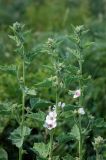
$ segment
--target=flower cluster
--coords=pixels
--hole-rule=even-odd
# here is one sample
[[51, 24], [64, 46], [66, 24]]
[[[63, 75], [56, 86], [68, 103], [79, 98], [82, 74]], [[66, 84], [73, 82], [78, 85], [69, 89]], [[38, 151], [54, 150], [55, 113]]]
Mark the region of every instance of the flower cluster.
[[92, 143], [94, 147], [95, 150], [99, 149], [103, 143], [104, 141], [102, 137], [100, 136], [96, 137], [98, 138], [94, 138], [94, 142]]
[[44, 127], [49, 129], [50, 130], [56, 127], [57, 126], [57, 122], [56, 119], [57, 115], [56, 110], [52, 110], [54, 111], [50, 111], [46, 117], [46, 118], [45, 122]]
[[98, 144], [103, 143], [103, 138], [100, 136], [96, 137], [98, 138], [94, 138], [95, 142], [95, 144]]
[[54, 64], [54, 69], [55, 67], [56, 72], [61, 72], [65, 67], [64, 63], [62, 62], [63, 63], [59, 62], [61, 63], [57, 62], [59, 63]]
[[52, 84], [54, 87], [58, 85], [59, 81], [58, 83], [58, 77], [56, 76], [52, 76], [49, 78], [47, 79], [52, 82]]
[[[47, 46], [51, 49], [54, 49], [55, 43], [54, 39], [50, 38], [49, 37], [47, 43], [46, 41]], [[49, 54], [51, 54], [50, 52]]]

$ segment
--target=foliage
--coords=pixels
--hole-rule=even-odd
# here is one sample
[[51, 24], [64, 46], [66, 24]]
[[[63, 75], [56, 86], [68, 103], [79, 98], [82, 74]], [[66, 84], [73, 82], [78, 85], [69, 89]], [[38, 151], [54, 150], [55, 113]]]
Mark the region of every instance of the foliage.
[[[18, 159], [18, 153], [20, 159], [34, 159], [43, 160], [47, 159], [51, 160], [65, 160], [69, 159], [76, 160], [80, 157], [80, 159], [95, 160], [95, 158], [100, 160], [106, 158], [105, 133], [106, 124], [105, 113], [105, 104], [106, 100], [105, 93], [105, 87], [106, 79], [105, 75], [106, 69], [105, 65], [106, 61], [106, 46], [105, 44], [106, 40], [105, 36], [106, 32], [105, 24], [106, 12], [106, 5], [104, 1], [74, 0], [63, 0], [60, 2], [55, 0], [53, 1], [46, 0], [24, 1], [25, 0], [14, 1], [0, 0], [0, 51], [1, 51], [0, 58], [0, 111], [0, 146], [1, 144], [0, 152], [1, 160], [14, 159]], [[56, 107], [57, 115], [56, 119], [57, 127], [51, 131], [47, 128], [44, 128], [45, 124], [45, 119], [54, 106]], [[96, 140], [99, 136], [104, 137], [103, 143], [97, 144], [101, 148], [96, 148]], [[75, 93], [80, 87], [81, 95], [77, 100], [73, 98]], [[57, 103], [61, 102], [66, 104], [63, 108]], [[15, 148], [13, 154], [11, 154], [13, 146]], [[86, 113], [83, 115], [79, 116], [79, 113]], [[82, 107], [84, 111], [79, 112]], [[26, 27], [23, 23], [27, 24]], [[79, 24], [85, 24], [83, 26]]]
[[8, 160], [8, 156], [6, 151], [2, 148], [0, 148], [0, 160]]
[[23, 145], [24, 137], [30, 134], [30, 128], [26, 127], [23, 128], [23, 134], [22, 136], [21, 129], [20, 127], [16, 129], [11, 133], [10, 138], [11, 139], [13, 144], [14, 144], [19, 148]]

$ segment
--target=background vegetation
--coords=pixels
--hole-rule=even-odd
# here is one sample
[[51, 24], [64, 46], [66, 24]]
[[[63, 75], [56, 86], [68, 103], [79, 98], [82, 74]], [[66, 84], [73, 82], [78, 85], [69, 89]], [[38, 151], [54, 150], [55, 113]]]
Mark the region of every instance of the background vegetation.
[[[84, 24], [89, 30], [89, 37], [91, 41], [95, 42], [92, 48], [85, 55], [86, 62], [83, 67], [84, 71], [85, 72], [91, 75], [92, 79], [90, 80], [90, 84], [88, 84], [87, 96], [85, 97], [86, 105], [89, 111], [91, 111], [94, 116], [99, 118], [98, 123], [97, 129], [95, 132], [96, 136], [99, 134], [105, 138], [106, 134], [106, 122], [105, 124], [106, 116], [106, 68], [106, 0], [43, 0], [1, 0], [0, 3], [0, 65], [20, 63], [20, 59], [16, 59], [16, 55], [14, 51], [14, 43], [9, 39], [8, 35], [11, 31], [10, 32], [9, 26], [16, 22], [16, 21], [24, 23], [30, 31], [30, 35], [27, 39], [29, 48], [33, 46], [36, 47], [44, 43], [47, 38], [54, 35], [60, 38], [65, 35], [72, 32], [71, 28], [71, 24], [76, 25], [80, 25]], [[0, 108], [2, 108], [2, 102], [10, 102], [11, 106], [11, 99], [13, 102], [20, 101], [20, 90], [18, 89], [17, 82], [13, 74], [8, 74], [4, 71], [0, 71]], [[6, 115], [4, 116], [0, 116], [0, 144], [8, 153], [9, 159], [14, 159], [17, 155], [17, 148], [15, 148], [8, 139], [10, 133], [17, 125], [11, 118], [10, 116]], [[33, 59], [27, 78], [27, 82], [29, 86], [43, 80], [46, 77], [48, 77], [48, 72], [41, 66], [48, 63], [48, 57], [45, 55], [39, 56]], [[43, 92], [40, 92], [40, 97], [44, 98], [48, 97], [53, 101], [53, 95], [49, 95], [49, 91], [45, 89]], [[35, 126], [32, 135], [38, 133]], [[31, 160], [31, 156], [27, 155], [27, 159]], [[64, 45], [63, 47], [61, 52], [64, 52]], [[103, 156], [106, 158], [106, 151]], [[93, 135], [91, 134], [91, 140]], [[74, 61], [73, 59], [70, 61]]]

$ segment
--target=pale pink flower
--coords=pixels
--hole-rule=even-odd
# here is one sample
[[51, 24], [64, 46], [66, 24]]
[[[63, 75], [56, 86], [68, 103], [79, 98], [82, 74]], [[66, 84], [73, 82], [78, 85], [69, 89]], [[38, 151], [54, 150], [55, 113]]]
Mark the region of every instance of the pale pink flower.
[[73, 98], [77, 98], [80, 97], [81, 93], [80, 89], [79, 89], [75, 91], [73, 97]]
[[56, 127], [57, 125], [56, 119], [57, 115], [56, 110], [52, 110], [54, 111], [50, 111], [46, 117], [46, 118], [45, 122], [44, 127], [49, 129], [50, 130]]
[[57, 122], [52, 122], [50, 123], [46, 123], [45, 122], [44, 127], [49, 129], [50, 130], [51, 130], [57, 126]]
[[50, 111], [48, 115], [50, 116], [48, 117], [56, 118], [57, 116], [56, 110], [52, 110], [54, 111]]

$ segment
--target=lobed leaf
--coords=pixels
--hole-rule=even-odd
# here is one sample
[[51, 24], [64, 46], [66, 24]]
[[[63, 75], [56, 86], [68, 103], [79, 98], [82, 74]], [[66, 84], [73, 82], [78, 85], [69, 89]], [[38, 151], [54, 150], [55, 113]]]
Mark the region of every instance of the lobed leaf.
[[25, 126], [23, 128], [23, 133], [21, 127], [22, 126], [19, 127], [12, 132], [9, 138], [10, 139], [11, 139], [13, 144], [17, 146], [18, 148], [22, 147], [25, 137], [26, 136], [28, 136], [30, 134], [31, 130], [31, 129]]
[[48, 101], [38, 98], [31, 98], [30, 101], [31, 108], [34, 110], [35, 109], [49, 107], [47, 106], [51, 105], [51, 103], [52, 102]]
[[78, 126], [75, 124], [72, 129], [70, 135], [71, 135], [77, 139], [79, 142], [80, 138], [80, 132]]
[[49, 154], [49, 150], [50, 146], [49, 148], [50, 144], [48, 143], [49, 144], [45, 144], [42, 142], [40, 143], [34, 143], [33, 150], [34, 148], [35, 152], [37, 152], [41, 158], [47, 158], [47, 157]]
[[43, 122], [43, 124], [46, 116], [46, 114], [44, 112], [40, 111], [37, 113], [32, 113], [27, 115], [27, 117], [32, 119], [35, 120], [40, 121], [38, 122]]

